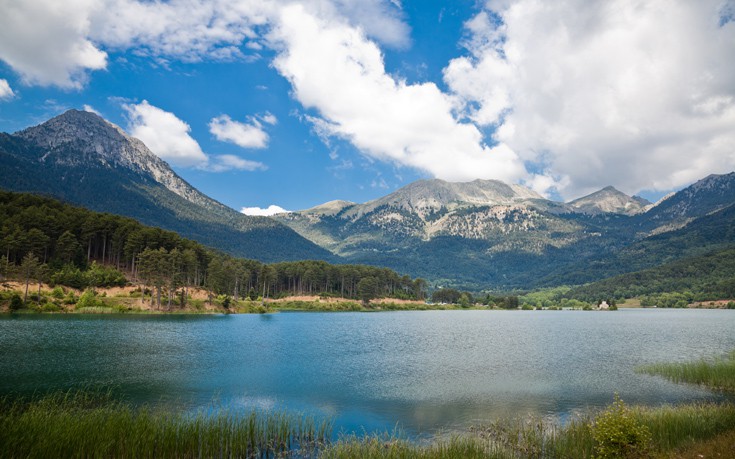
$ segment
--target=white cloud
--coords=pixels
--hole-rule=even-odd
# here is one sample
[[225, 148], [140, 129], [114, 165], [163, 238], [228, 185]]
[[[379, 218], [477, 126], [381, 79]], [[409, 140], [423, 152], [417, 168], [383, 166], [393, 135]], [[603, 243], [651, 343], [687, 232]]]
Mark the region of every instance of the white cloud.
[[11, 88], [8, 82], [4, 79], [0, 79], [0, 100], [5, 100], [13, 98], [15, 95], [14, 91]]
[[123, 108], [127, 111], [129, 117], [128, 130], [132, 136], [141, 140], [156, 155], [173, 165], [184, 167], [192, 167], [211, 172], [222, 172], [232, 170], [254, 171], [259, 170], [266, 170], [267, 166], [260, 162], [246, 160], [234, 155], [208, 155], [204, 153], [197, 141], [190, 136], [190, 126], [174, 114], [154, 106], [145, 100], [138, 104], [123, 104]]
[[267, 208], [253, 207], [243, 207], [240, 212], [246, 215], [255, 216], [270, 216], [281, 213], [286, 213], [290, 212], [276, 205], [271, 205]]
[[242, 57], [239, 47], [243, 42], [257, 35], [255, 29], [266, 22], [265, 14], [271, 8], [270, 3], [257, 0], [173, 0], [166, 2], [156, 2], [132, 0], [105, 0], [105, 8], [95, 11], [90, 32], [94, 39], [113, 49], [136, 49], [140, 52], [154, 56], [172, 57], [193, 62], [208, 58], [225, 60]]
[[193, 166], [200, 166], [208, 162], [208, 158], [195, 139], [190, 136], [190, 126], [171, 113], [149, 104], [145, 99], [141, 104], [129, 104], [123, 105], [129, 116], [128, 130], [131, 135], [143, 141], [152, 152], [172, 165], [188, 167]]
[[34, 0], [30, 1], [0, 0], [0, 58], [18, 72], [25, 84], [46, 86], [55, 85], [65, 88], [80, 88], [86, 80], [86, 71], [106, 68], [107, 55], [90, 40], [90, 17], [102, 4], [92, 0], [70, 0], [61, 2], [56, 0]]
[[[267, 25], [281, 5], [288, 4], [291, 0], [170, 0], [165, 2], [141, 0], [0, 0], [0, 58], [20, 74], [25, 84], [79, 89], [85, 84], [89, 71], [105, 69], [107, 65], [107, 51], [134, 50], [139, 54], [165, 60], [171, 58], [188, 62], [210, 59], [216, 60], [249, 59], [241, 50], [241, 46], [257, 51], [262, 45], [258, 41], [260, 29]], [[345, 17], [385, 44], [400, 47], [408, 45], [408, 28], [402, 20], [400, 9], [385, 0], [303, 0], [304, 4], [326, 16]]]
[[84, 104], [83, 106], [83, 110], [88, 112], [96, 114], [99, 116], [101, 116], [99, 111], [98, 111], [88, 104]]
[[276, 125], [278, 122], [277, 117], [269, 112], [267, 112], [263, 115], [259, 116], [260, 119], [264, 122], [271, 125]]
[[234, 121], [227, 115], [222, 115], [210, 120], [209, 126], [210, 132], [220, 141], [233, 143], [243, 148], [266, 148], [269, 138], [267, 133], [263, 130], [259, 121], [255, 119], [251, 119], [249, 124]]
[[723, 20], [725, 3], [720, 0], [671, 0], [590, 2], [585, 0], [542, 2], [533, 0], [487, 1], [486, 10], [466, 24], [471, 35], [466, 45], [472, 56], [454, 59], [445, 70], [445, 81], [458, 96], [465, 114], [476, 123], [498, 127], [494, 139], [513, 149], [524, 160], [549, 172], [546, 180], [536, 177], [528, 180], [540, 189], [555, 187], [566, 197], [574, 197], [612, 183], [630, 193], [646, 189], [665, 190], [684, 185], [713, 172], [727, 172], [735, 167], [735, 23]]
[[295, 96], [303, 106], [317, 110], [320, 117], [312, 117], [317, 132], [326, 133], [346, 139], [371, 158], [417, 168], [447, 180], [467, 180], [477, 178], [495, 178], [514, 181], [526, 175], [524, 167], [512, 150], [501, 144], [491, 148], [484, 144], [482, 135], [474, 124], [457, 122], [453, 115], [453, 101], [433, 83], [409, 85], [386, 74], [380, 49], [359, 30], [342, 22], [328, 22], [315, 16], [300, 5], [291, 5], [283, 8], [270, 37], [271, 44], [280, 51], [274, 62], [275, 68], [291, 82]]
[[222, 172], [232, 170], [254, 171], [259, 170], [266, 170], [267, 166], [262, 163], [244, 159], [234, 155], [217, 155], [212, 157], [208, 163], [199, 168], [212, 172]]

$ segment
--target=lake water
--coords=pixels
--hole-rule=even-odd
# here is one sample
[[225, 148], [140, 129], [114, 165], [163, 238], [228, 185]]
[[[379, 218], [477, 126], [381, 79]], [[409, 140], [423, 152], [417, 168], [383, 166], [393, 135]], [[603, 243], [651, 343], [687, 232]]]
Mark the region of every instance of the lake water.
[[623, 310], [614, 312], [548, 311], [425, 311], [365, 313], [284, 313], [261, 315], [200, 316], [21, 315], [0, 317], [0, 393], [41, 391], [101, 384], [112, 385], [133, 403], [174, 403], [194, 410], [216, 404], [236, 409], [284, 410], [334, 418], [337, 431], [389, 431], [398, 425], [409, 435], [459, 428], [499, 417], [538, 414], [564, 418], [580, 410], [608, 405], [617, 391], [627, 403], [659, 404], [724, 399], [724, 395], [633, 372], [636, 366], [653, 362], [683, 361], [725, 354], [735, 347], [735, 310]]

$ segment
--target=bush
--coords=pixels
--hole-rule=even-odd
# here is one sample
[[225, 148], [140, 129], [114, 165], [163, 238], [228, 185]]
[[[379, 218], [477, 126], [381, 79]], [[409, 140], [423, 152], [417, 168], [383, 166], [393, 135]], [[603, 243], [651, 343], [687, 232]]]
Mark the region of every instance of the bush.
[[63, 289], [59, 286], [56, 286], [52, 291], [50, 296], [56, 299], [61, 299], [64, 297], [64, 293]]
[[86, 290], [80, 297], [76, 305], [76, 309], [96, 307], [104, 305], [96, 297], [96, 293], [92, 290]]
[[631, 458], [648, 457], [652, 437], [648, 428], [639, 422], [631, 411], [627, 408], [622, 400], [615, 394], [614, 402], [594, 420], [591, 426], [592, 434], [595, 444], [595, 457], [600, 459], [617, 458]]
[[23, 302], [21, 298], [18, 294], [13, 294], [10, 300], [9, 309], [11, 311], [16, 311], [22, 309], [23, 305]]
[[57, 312], [61, 311], [61, 307], [55, 303], [45, 303], [40, 309], [44, 312]]

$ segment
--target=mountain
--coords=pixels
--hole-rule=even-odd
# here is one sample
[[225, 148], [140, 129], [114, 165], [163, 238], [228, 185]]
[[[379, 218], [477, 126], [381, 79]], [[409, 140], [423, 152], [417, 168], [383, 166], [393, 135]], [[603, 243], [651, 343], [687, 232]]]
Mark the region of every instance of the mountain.
[[269, 218], [245, 216], [201, 193], [181, 178], [163, 161], [154, 154], [139, 140], [129, 136], [117, 126], [90, 112], [71, 110], [40, 125], [11, 134], [0, 133], [0, 187], [12, 191], [43, 193], [94, 210], [132, 217], [146, 224], [178, 232], [183, 236], [236, 255], [268, 262], [286, 260], [334, 258], [329, 252], [300, 236], [287, 227]]
[[454, 285], [469, 288], [530, 288], [536, 286], [583, 283], [672, 261], [685, 256], [693, 256], [731, 244], [732, 232], [724, 229], [735, 224], [727, 207], [735, 203], [735, 174], [708, 177], [654, 205], [639, 197], [630, 197], [610, 186], [568, 203], [551, 201], [524, 187], [491, 180], [478, 180], [467, 183], [451, 183], [440, 180], [420, 180], [383, 197], [363, 204], [336, 200], [313, 208], [276, 217], [308, 239], [352, 262], [381, 265], [430, 279], [437, 285]]
[[735, 172], [720, 175], [712, 174], [681, 190], [664, 198], [648, 209], [645, 213], [645, 218], [641, 219], [640, 226], [652, 230], [664, 231], [680, 227], [694, 219], [725, 208], [735, 202]]
[[[513, 288], [526, 286], [556, 267], [577, 262], [579, 258], [607, 252], [621, 240], [632, 235], [601, 224], [598, 213], [590, 217], [565, 204], [547, 200], [530, 189], [493, 180], [477, 180], [467, 183], [452, 183], [434, 179], [414, 182], [384, 197], [363, 204], [335, 201], [302, 211], [275, 216], [308, 239], [353, 263], [380, 265], [435, 281], [438, 286], [450, 284], [470, 288], [492, 286]], [[624, 215], [605, 214], [606, 221], [629, 217]]]
[[619, 191], [611, 186], [609, 186], [586, 196], [579, 198], [568, 203], [575, 211], [589, 214], [610, 213], [633, 215], [642, 211], [652, 203], [640, 197], [635, 196], [631, 197]]
[[[543, 200], [542, 196], [520, 185], [509, 185], [495, 180], [478, 180], [467, 183], [452, 183], [434, 179], [414, 182], [384, 197], [362, 204], [334, 201], [307, 210], [278, 215], [279, 219], [307, 238], [339, 255], [359, 257], [362, 252], [393, 251], [398, 246], [412, 245], [442, 237], [454, 237], [471, 240], [494, 241], [496, 251], [509, 244], [514, 244], [531, 252], [536, 252], [538, 248], [525, 244], [518, 245], [515, 241], [531, 234], [537, 241], [541, 235], [547, 236], [545, 243], [560, 246], [568, 245], [570, 238], [576, 238], [580, 226], [537, 208], [534, 203]], [[566, 239], [552, 237], [552, 233], [557, 235], [566, 234]]]
[[95, 210], [133, 217], [148, 225], [159, 226], [233, 254], [265, 261], [321, 259], [388, 267], [405, 274], [430, 280], [435, 287], [448, 285], [469, 289], [520, 289], [563, 284], [576, 285], [634, 271], [648, 269], [686, 257], [702, 256], [713, 250], [724, 250], [735, 242], [735, 173], [710, 176], [654, 204], [609, 187], [567, 203], [548, 200], [528, 188], [493, 180], [453, 183], [435, 179], [417, 181], [378, 199], [363, 204], [336, 200], [302, 211], [277, 215], [275, 219], [245, 216], [209, 198], [184, 181], [139, 141], [96, 115], [86, 112], [70, 111], [43, 124], [12, 134], [0, 134], [0, 186], [10, 190], [43, 193]]

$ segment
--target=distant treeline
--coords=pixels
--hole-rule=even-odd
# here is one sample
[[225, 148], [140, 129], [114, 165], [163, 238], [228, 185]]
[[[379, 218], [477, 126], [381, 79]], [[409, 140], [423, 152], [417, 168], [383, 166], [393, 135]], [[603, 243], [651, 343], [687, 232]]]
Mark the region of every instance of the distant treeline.
[[283, 296], [291, 294], [329, 295], [364, 299], [383, 297], [410, 299], [424, 299], [426, 292], [426, 281], [399, 275], [390, 269], [359, 265], [334, 265], [321, 261], [304, 261], [269, 264], [229, 256], [182, 237], [173, 232], [145, 226], [130, 218], [95, 212], [65, 204], [53, 199], [30, 194], [0, 191], [0, 277], [17, 279], [26, 282], [39, 280], [79, 288], [123, 285], [128, 281], [138, 281], [153, 288], [160, 306], [162, 295], [167, 295], [169, 304], [186, 299], [186, 288], [198, 287], [207, 289], [214, 294], [228, 295], [234, 298]]
[[635, 297], [641, 298], [643, 306], [675, 307], [683, 307], [692, 302], [735, 298], [735, 248], [733, 247], [705, 255], [686, 258], [641, 271], [620, 275], [572, 289], [566, 293], [566, 297], [589, 301], [593, 301], [603, 298], [616, 298], [620, 300]]

